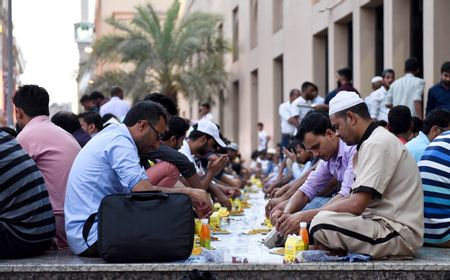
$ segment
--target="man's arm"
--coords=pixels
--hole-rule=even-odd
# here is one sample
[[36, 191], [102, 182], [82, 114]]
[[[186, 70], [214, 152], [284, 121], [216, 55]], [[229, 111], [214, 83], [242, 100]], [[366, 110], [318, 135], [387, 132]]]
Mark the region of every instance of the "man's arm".
[[414, 101], [414, 105], [416, 113], [418, 118], [422, 120], [423, 118], [423, 101]]
[[428, 97], [426, 111], [426, 115], [430, 114], [428, 113], [430, 112], [436, 108], [436, 101], [432, 91], [431, 88], [430, 88], [428, 92]]

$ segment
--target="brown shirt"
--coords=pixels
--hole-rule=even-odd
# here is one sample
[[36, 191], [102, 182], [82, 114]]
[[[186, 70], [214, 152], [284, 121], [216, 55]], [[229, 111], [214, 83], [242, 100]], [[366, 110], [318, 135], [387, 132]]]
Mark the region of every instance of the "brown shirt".
[[415, 248], [422, 246], [423, 240], [424, 225], [423, 216], [423, 193], [419, 171], [416, 162], [406, 149], [404, 145], [392, 134], [382, 127], [375, 128], [372, 124], [367, 130], [362, 140], [358, 145], [358, 150], [353, 159], [353, 169], [356, 177], [352, 189], [353, 193], [360, 192], [371, 192], [374, 198], [370, 203], [363, 213], [363, 217], [379, 220], [383, 220], [386, 224], [390, 226]]

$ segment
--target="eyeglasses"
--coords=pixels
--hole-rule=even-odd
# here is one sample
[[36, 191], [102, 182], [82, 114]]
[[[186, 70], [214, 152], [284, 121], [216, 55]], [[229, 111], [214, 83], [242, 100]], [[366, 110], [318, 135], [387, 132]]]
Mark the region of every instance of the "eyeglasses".
[[150, 124], [151, 123], [147, 121], [148, 124], [153, 130], [157, 135], [158, 139], [161, 140], [163, 139], [164, 133], [161, 133], [157, 130], [156, 130], [154, 126]]

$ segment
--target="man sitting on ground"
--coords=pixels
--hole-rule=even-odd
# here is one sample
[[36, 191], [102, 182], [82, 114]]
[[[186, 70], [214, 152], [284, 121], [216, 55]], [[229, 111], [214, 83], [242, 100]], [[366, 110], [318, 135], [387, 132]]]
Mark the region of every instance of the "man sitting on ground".
[[93, 137], [103, 129], [103, 124], [101, 116], [98, 113], [94, 112], [83, 112], [78, 115], [78, 120], [82, 129], [87, 133], [89, 134], [91, 138]]
[[366, 104], [355, 92], [340, 92], [330, 103], [330, 119], [338, 135], [349, 145], [357, 145], [357, 150], [353, 162], [353, 171], [355, 175], [355, 180], [352, 186], [352, 195], [319, 210], [311, 221], [310, 232], [319, 248], [345, 251], [369, 255], [374, 259], [389, 257], [413, 257], [422, 245], [423, 241], [423, 195], [420, 177], [415, 161], [403, 145], [389, 132], [373, 123]]
[[91, 138], [87, 132], [82, 129], [79, 121], [78, 116], [71, 112], [65, 111], [58, 111], [50, 120], [56, 125], [62, 128], [66, 131], [70, 133], [74, 137], [81, 147], [84, 147]]
[[399, 105], [394, 107], [389, 111], [388, 118], [389, 122], [388, 125], [388, 129], [399, 139], [402, 144], [406, 144], [412, 137], [412, 120], [411, 113], [408, 107], [403, 105]]
[[421, 158], [423, 153], [430, 143], [432, 141], [438, 136], [442, 133], [450, 129], [450, 114], [447, 110], [441, 109], [435, 109], [428, 114], [423, 123], [423, 131], [424, 132], [420, 131], [417, 137], [416, 137], [410, 141], [405, 145], [408, 150], [413, 156], [417, 163]]
[[83, 237], [83, 227], [89, 216], [97, 211], [103, 198], [109, 194], [149, 191], [178, 192], [184, 193], [190, 196], [199, 216], [203, 216], [211, 211], [212, 207], [209, 196], [203, 190], [188, 188], [164, 188], [152, 185], [149, 181], [144, 169], [139, 164], [139, 155], [159, 147], [161, 134], [166, 130], [166, 121], [167, 117], [164, 109], [158, 104], [148, 101], [143, 101], [132, 107], [125, 117], [123, 124], [119, 125], [111, 124], [89, 142], [81, 151], [75, 160], [69, 176], [65, 206], [66, 216], [66, 230], [70, 248], [75, 254], [83, 256], [99, 256], [96, 244], [98, 235], [96, 221], [93, 225], [87, 239], [89, 248]]
[[14, 138], [6, 132], [0, 131], [0, 168], [1, 172], [0, 183], [0, 259], [33, 257], [40, 254], [51, 247], [55, 234], [55, 221], [46, 186], [43, 178], [38, 168], [35, 163]]

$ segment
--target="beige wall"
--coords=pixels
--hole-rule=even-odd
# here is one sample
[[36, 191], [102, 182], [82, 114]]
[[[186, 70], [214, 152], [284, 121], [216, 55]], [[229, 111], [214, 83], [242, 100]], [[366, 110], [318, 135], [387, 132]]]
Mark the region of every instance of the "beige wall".
[[[274, 140], [271, 145], [280, 140], [278, 107], [282, 99], [286, 101], [290, 90], [301, 86], [302, 82], [309, 80], [317, 84], [321, 95], [325, 95], [324, 88], [327, 83], [330, 91], [335, 87], [335, 72], [338, 68], [348, 66], [353, 70], [355, 87], [366, 97], [371, 91], [370, 79], [379, 73], [375, 73], [375, 8], [383, 4], [384, 44], [384, 68], [394, 68], [398, 77], [403, 76], [403, 63], [410, 55], [410, 0], [320, 0], [316, 1], [298, 0], [283, 0], [283, 17], [282, 28], [274, 32], [273, 14], [275, 1], [258, 0], [258, 20], [256, 24], [257, 36], [257, 43], [254, 47], [250, 45], [251, 37], [250, 11], [252, 0], [233, 0], [221, 1], [199, 0], [188, 0], [183, 2], [186, 14], [198, 10], [220, 13], [224, 18], [223, 29], [224, 35], [231, 43], [232, 35], [232, 12], [237, 6], [239, 10], [239, 59], [233, 62], [230, 53], [226, 57], [226, 67], [230, 74], [229, 86], [224, 93], [223, 120], [218, 120], [218, 107], [212, 109], [217, 121], [221, 121], [226, 136], [232, 140], [239, 140], [242, 152], [247, 157], [256, 146], [256, 134], [255, 125], [259, 120], [265, 124], [265, 128]], [[450, 0], [428, 0], [423, 2], [424, 34], [424, 77], [427, 88], [439, 80], [441, 62], [450, 59], [450, 33], [448, 29], [450, 18], [447, 14], [450, 9]], [[277, 85], [274, 61], [279, 55], [283, 55], [283, 93], [276, 92]], [[348, 30], [346, 22], [353, 22], [353, 51], [352, 55], [353, 65], [347, 65], [348, 57]], [[258, 94], [252, 96], [252, 84], [251, 73], [254, 69], [258, 71]], [[190, 102], [180, 102], [181, 112], [189, 112]], [[237, 101], [232, 84], [238, 80], [240, 91]], [[196, 108], [186, 117], [197, 118]], [[325, 66], [326, 47], [328, 48], [328, 70]], [[324, 43], [328, 35], [328, 46]], [[324, 77], [327, 70], [328, 80]]]

